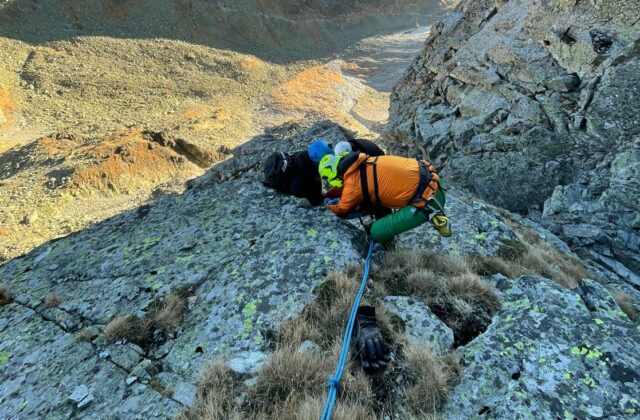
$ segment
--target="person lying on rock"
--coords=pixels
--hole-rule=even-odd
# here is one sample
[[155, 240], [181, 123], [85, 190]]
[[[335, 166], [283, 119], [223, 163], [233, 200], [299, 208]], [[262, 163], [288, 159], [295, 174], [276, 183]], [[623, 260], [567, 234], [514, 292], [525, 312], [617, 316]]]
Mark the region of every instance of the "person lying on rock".
[[428, 161], [392, 156], [370, 157], [362, 153], [351, 152], [338, 155], [326, 155], [321, 159], [318, 169], [320, 176], [331, 185], [341, 190], [338, 202], [327, 203], [327, 208], [343, 219], [357, 210], [373, 214], [380, 207], [399, 210], [375, 221], [370, 228], [371, 238], [380, 243], [390, 243], [396, 235], [408, 231], [429, 221], [443, 237], [448, 237], [452, 234], [447, 217], [444, 212], [445, 202], [444, 188], [434, 167]]
[[[363, 153], [369, 156], [380, 156], [386, 153], [381, 149], [372, 141], [361, 139], [350, 138], [348, 141], [340, 141], [331, 152], [330, 145], [325, 141], [320, 139], [311, 144], [309, 148], [309, 154], [312, 160], [318, 164], [323, 157], [329, 154], [338, 155], [354, 151], [359, 153]], [[334, 187], [325, 192], [325, 204], [334, 204], [338, 202], [342, 190]], [[378, 219], [390, 214], [392, 210], [378, 205], [370, 214], [374, 219]], [[350, 214], [347, 218], [355, 218], [364, 215], [360, 212], [355, 212]]]
[[301, 151], [290, 154], [283, 152], [274, 152], [268, 157], [263, 166], [264, 178], [263, 185], [274, 189], [282, 193], [306, 199], [314, 206], [323, 204], [322, 184], [317, 171], [317, 166], [311, 159], [307, 151]]

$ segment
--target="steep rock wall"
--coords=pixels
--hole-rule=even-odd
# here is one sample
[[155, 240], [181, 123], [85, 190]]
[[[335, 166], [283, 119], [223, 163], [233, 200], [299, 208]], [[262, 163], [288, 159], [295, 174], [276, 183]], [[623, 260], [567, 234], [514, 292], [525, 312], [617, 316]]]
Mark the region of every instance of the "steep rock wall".
[[401, 150], [420, 150], [441, 167], [447, 180], [496, 204], [521, 213], [528, 213], [565, 239], [582, 256], [601, 264], [640, 288], [640, 120], [637, 113], [640, 108], [640, 3], [615, 0], [598, 1], [529, 0], [501, 1], [466, 1], [435, 27], [425, 46], [392, 94], [391, 115], [387, 135], [394, 148]]

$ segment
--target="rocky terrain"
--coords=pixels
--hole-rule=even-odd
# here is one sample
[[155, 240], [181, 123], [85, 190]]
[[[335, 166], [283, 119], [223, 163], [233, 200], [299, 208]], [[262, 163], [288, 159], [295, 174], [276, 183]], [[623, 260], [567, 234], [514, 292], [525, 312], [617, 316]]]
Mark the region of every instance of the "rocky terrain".
[[37, 2], [0, 1], [0, 284], [0, 418], [49, 418], [312, 419], [321, 415], [328, 377], [333, 374], [349, 307], [357, 289], [368, 238], [357, 221], [345, 221], [303, 200], [279, 194], [262, 186], [262, 162], [274, 151], [297, 152], [319, 137], [335, 144], [358, 132], [403, 155], [430, 157], [442, 171], [447, 187], [447, 210], [455, 235], [445, 239], [427, 225], [402, 235], [388, 249], [376, 249], [364, 303], [374, 306], [392, 361], [384, 372], [368, 376], [353, 359], [347, 364], [333, 418], [563, 418], [637, 418], [639, 413], [640, 284], [638, 280], [638, 126], [637, 122], [638, 4], [614, 1], [465, 1], [431, 30], [422, 49], [392, 92], [389, 124], [382, 104], [426, 29], [379, 35], [413, 19], [423, 23], [435, 4], [363, 2], [210, 1], [170, 2]]
[[392, 95], [390, 123], [386, 129], [391, 142], [401, 150], [419, 150], [440, 165], [448, 181], [498, 205], [528, 215], [566, 240], [580, 255], [609, 270], [636, 287], [640, 286], [640, 187], [640, 121], [637, 116], [640, 105], [640, 3], [624, 1], [486, 1], [465, 2], [438, 25]]
[[[35, 250], [0, 266], [0, 276], [8, 287], [11, 302], [1, 307], [0, 369], [2, 373], [2, 413], [4, 417], [99, 417], [104, 414], [127, 418], [171, 417], [196, 401], [198, 377], [210, 361], [223, 362], [246, 382], [267, 362], [279, 324], [294, 316], [313, 300], [313, 291], [329, 272], [361, 260], [367, 242], [361, 229], [294, 198], [278, 195], [260, 185], [260, 163], [271, 150], [297, 150], [317, 135], [338, 142], [345, 132], [333, 123], [321, 122], [309, 126], [287, 125], [270, 131], [233, 150], [234, 157], [214, 167], [210, 173], [194, 181], [184, 194], [165, 195], [150, 205], [124, 213]], [[593, 280], [577, 280], [572, 291], [542, 277], [509, 278], [483, 269], [487, 283], [495, 285], [503, 304], [484, 333], [455, 337], [465, 364], [460, 380], [443, 412], [456, 419], [487, 413], [497, 417], [534, 410], [552, 416], [627, 415], [640, 409], [636, 397], [640, 387], [634, 343], [640, 338], [640, 329], [622, 312], [608, 290]], [[513, 252], [527, 230], [534, 245], [518, 245], [533, 250], [549, 242], [557, 260], [547, 263], [550, 278], [561, 274], [562, 258], [572, 259], [566, 246], [552, 234], [480, 202], [469, 201], [452, 190], [450, 212], [458, 234], [449, 240], [441, 239], [436, 232], [422, 228], [398, 244], [402, 248], [422, 247], [441, 255], [493, 258]], [[419, 342], [448, 353], [454, 344], [452, 332], [419, 299], [407, 297], [385, 297], [388, 310], [406, 320], [407, 333]], [[148, 338], [111, 339], [116, 317], [145, 319], [173, 294], [185, 295], [186, 303], [173, 330], [158, 329]], [[385, 276], [374, 274], [371, 285], [381, 282]], [[592, 273], [605, 284], [607, 278]], [[412, 322], [415, 316], [425, 317], [419, 322]]]
[[[338, 22], [346, 16], [328, 11], [320, 1], [305, 12], [275, 2], [254, 8], [258, 14], [298, 16], [297, 25], [321, 25], [337, 25], [330, 33], [337, 42], [322, 41], [316, 48], [291, 43], [289, 39], [271, 39], [268, 49], [240, 41], [233, 49], [252, 53], [248, 54], [219, 49], [225, 39], [241, 40], [248, 36], [267, 42], [267, 36], [286, 29], [271, 27], [284, 19], [269, 20], [260, 35], [254, 32], [232, 37], [235, 25], [248, 25], [237, 16], [224, 34], [216, 32], [203, 36], [198, 26], [179, 13], [167, 14], [177, 20], [157, 33], [156, 15], [139, 16], [151, 5], [135, 2], [83, 5], [62, 2], [43, 4], [10, 0], [3, 3], [0, 12], [0, 252], [0, 262], [19, 255], [46, 241], [64, 235], [139, 205], [166, 191], [181, 192], [184, 181], [202, 174], [211, 165], [227, 157], [226, 152], [266, 128], [317, 113], [371, 138], [388, 116], [388, 90], [367, 80], [393, 75], [406, 66], [417, 49], [415, 36], [400, 34], [389, 36], [397, 45], [379, 61], [374, 51], [386, 48], [387, 38], [372, 37], [350, 47], [348, 57], [330, 57], [358, 36], [389, 31], [404, 21], [404, 26], [433, 21], [451, 5], [436, 3], [424, 8], [434, 12], [413, 19], [401, 14], [383, 25], [375, 19], [365, 22], [361, 5], [354, 4], [353, 20], [348, 25]], [[236, 13], [225, 5], [201, 4], [194, 8], [207, 7], [202, 19], [227, 19], [222, 15], [212, 15], [218, 6], [231, 15]], [[153, 10], [160, 14], [180, 5], [154, 3]], [[316, 61], [301, 62], [295, 48], [301, 48]], [[372, 16], [385, 11], [379, 6], [369, 10]], [[313, 21], [311, 9], [324, 16]], [[371, 56], [366, 65], [361, 58]], [[195, 32], [180, 32], [189, 27]]]
[[155, 0], [136, 1], [94, 0], [48, 2], [44, 3], [30, 0], [8, 0], [0, 4], [0, 37], [14, 38], [30, 43], [40, 43], [80, 36], [101, 36], [142, 39], [164, 38], [252, 54], [264, 59], [280, 62], [288, 62], [330, 55], [366, 37], [411, 26], [430, 24], [436, 18], [443, 16], [446, 9], [456, 4], [458, 0], [441, 0], [425, 2], [416, 0], [398, 0], [391, 4], [382, 0], [362, 0], [343, 2], [328, 0], [295, 1], [291, 0], [181, 0], [177, 1]]

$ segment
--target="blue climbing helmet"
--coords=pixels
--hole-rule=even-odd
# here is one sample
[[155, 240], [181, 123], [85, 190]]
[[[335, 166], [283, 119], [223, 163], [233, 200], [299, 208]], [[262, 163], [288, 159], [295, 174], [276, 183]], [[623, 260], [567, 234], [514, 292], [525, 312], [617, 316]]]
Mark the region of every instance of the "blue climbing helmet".
[[309, 156], [312, 161], [317, 164], [321, 161], [322, 158], [328, 154], [332, 154], [333, 153], [332, 149], [328, 143], [322, 139], [318, 139], [309, 146], [308, 153]]

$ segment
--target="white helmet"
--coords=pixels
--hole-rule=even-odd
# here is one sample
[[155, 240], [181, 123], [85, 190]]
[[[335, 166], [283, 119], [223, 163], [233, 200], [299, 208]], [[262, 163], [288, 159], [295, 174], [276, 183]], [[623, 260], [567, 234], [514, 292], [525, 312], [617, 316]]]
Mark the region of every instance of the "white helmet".
[[349, 153], [352, 151], [352, 147], [350, 143], [346, 141], [342, 141], [338, 143], [337, 143], [335, 147], [334, 148], [334, 153], [337, 157], [338, 156], [346, 152]]

